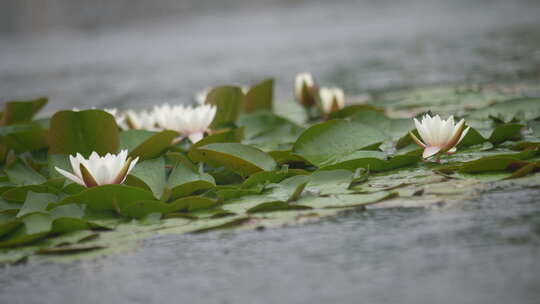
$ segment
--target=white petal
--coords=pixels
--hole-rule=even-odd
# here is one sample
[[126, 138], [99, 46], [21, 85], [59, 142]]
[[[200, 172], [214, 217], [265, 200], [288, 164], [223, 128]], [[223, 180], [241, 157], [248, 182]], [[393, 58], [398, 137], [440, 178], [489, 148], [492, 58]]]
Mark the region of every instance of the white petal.
[[85, 185], [82, 179], [77, 176], [62, 169], [57, 167], [55, 167], [56, 171], [74, 182], [84, 186]]
[[423, 152], [423, 158], [428, 158], [438, 153], [441, 149], [440, 147], [432, 146], [428, 146], [430, 147], [426, 147]]
[[72, 169], [74, 173], [78, 178], [82, 180], [82, 176], [80, 170], [80, 161], [78, 156], [74, 157], [70, 155], [69, 158]]
[[456, 145], [460, 143], [466, 135], [468, 132], [470, 128], [471, 127], [467, 127], [462, 133], [460, 137], [460, 138], [456, 144]]
[[198, 133], [193, 133], [188, 135], [188, 137], [192, 143], [195, 143], [199, 141], [204, 137], [203, 132], [196, 132]]
[[431, 138], [429, 133], [426, 129], [424, 125], [423, 125], [415, 118], [413, 119], [417, 130], [421, 138], [424, 142], [425, 143], [430, 144], [431, 142]]

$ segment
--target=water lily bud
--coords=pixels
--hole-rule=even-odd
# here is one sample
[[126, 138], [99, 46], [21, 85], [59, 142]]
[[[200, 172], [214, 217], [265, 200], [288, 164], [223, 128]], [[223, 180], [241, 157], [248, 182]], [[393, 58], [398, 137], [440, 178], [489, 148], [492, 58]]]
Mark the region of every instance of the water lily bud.
[[324, 87], [319, 90], [319, 94], [321, 101], [321, 108], [324, 114], [329, 114], [329, 113], [337, 111], [341, 109], [345, 106], [345, 102], [344, 93], [342, 89], [337, 87], [331, 88], [326, 88]]
[[181, 105], [171, 106], [167, 104], [154, 107], [154, 115], [159, 126], [165, 129], [173, 130], [179, 132], [183, 136], [188, 137], [192, 143], [196, 143], [203, 138], [205, 133], [209, 132], [209, 128], [216, 114], [217, 108], [212, 105], [202, 105], [195, 107]]
[[296, 76], [295, 81], [295, 96], [298, 102], [302, 105], [307, 108], [311, 107], [316, 104], [317, 87], [314, 80], [312, 75], [309, 73], [301, 73]]
[[105, 156], [101, 157], [94, 151], [87, 160], [79, 153], [75, 156], [69, 156], [69, 158], [73, 173], [68, 172], [55, 166], [55, 168], [58, 172], [67, 178], [77, 183], [86, 187], [91, 187], [108, 184], [120, 184], [124, 182], [127, 176], [136, 164], [138, 160], [138, 156], [136, 159], [127, 158], [128, 152], [127, 150], [123, 150], [118, 154], [113, 154], [107, 153]]
[[424, 149], [423, 158], [428, 158], [434, 155], [440, 155], [440, 153], [453, 154], [456, 150], [456, 145], [464, 138], [470, 128], [464, 129], [464, 119], [460, 120], [457, 124], [454, 124], [454, 119], [452, 115], [446, 120], [442, 120], [439, 115], [432, 117], [426, 114], [420, 123], [415, 117], [414, 121], [416, 128], [422, 140], [420, 140], [411, 132], [409, 133], [412, 139], [420, 146]]

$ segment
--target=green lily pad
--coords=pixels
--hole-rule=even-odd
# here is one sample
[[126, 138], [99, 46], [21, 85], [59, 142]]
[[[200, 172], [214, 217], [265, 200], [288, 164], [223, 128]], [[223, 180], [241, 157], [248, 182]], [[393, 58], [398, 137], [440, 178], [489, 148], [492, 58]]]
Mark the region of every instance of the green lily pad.
[[198, 191], [207, 190], [213, 188], [215, 185], [215, 179], [209, 174], [196, 171], [191, 167], [182, 162], [178, 161], [174, 165], [168, 178], [167, 183], [168, 188], [171, 189], [171, 199], [175, 199], [193, 194]]
[[24, 203], [18, 213], [16, 217], [22, 217], [28, 214], [39, 212], [44, 212], [49, 204], [57, 201], [57, 196], [52, 194], [46, 193], [36, 193], [29, 191], [27, 195]]
[[61, 205], [73, 203], [83, 204], [87, 205], [87, 208], [95, 210], [114, 210], [118, 211], [124, 209], [125, 207], [138, 201], [149, 200], [154, 200], [154, 196], [151, 192], [135, 187], [124, 185], [118, 185], [106, 185], [89, 188], [78, 194], [66, 197], [56, 204], [52, 204], [52, 208], [56, 205]]
[[206, 98], [206, 104], [216, 105], [217, 109], [216, 116], [211, 126], [212, 129], [216, 129], [233, 125], [236, 122], [243, 107], [243, 103], [244, 95], [240, 88], [231, 86], [224, 86], [215, 88], [209, 92]]
[[278, 183], [287, 178], [297, 175], [306, 175], [310, 174], [307, 171], [295, 169], [285, 169], [287, 170], [279, 169], [281, 170], [265, 171], [257, 172], [244, 181], [242, 187], [247, 189], [255, 187], [258, 185], [263, 185], [271, 183]]
[[387, 138], [385, 134], [378, 130], [369, 126], [360, 123], [343, 120], [333, 120], [314, 125], [302, 133], [294, 145], [293, 152], [301, 156], [313, 164], [319, 167], [335, 164], [337, 160], [344, 156], [352, 153], [358, 150], [365, 149], [375, 146], [383, 141]]
[[287, 203], [282, 201], [271, 201], [273, 202], [268, 202], [262, 203], [247, 210], [247, 213], [252, 214], [254, 213], [267, 212], [281, 211], [288, 210], [299, 210], [312, 209], [311, 207], [307, 206], [300, 205]]
[[359, 113], [365, 112], [366, 111], [371, 112], [375, 111], [378, 112], [383, 112], [384, 110], [375, 106], [367, 104], [358, 104], [356, 105], [351, 105], [347, 106], [342, 109], [341, 110], [330, 113], [329, 118], [332, 119], [341, 119], [350, 117], [354, 116]]
[[404, 134], [408, 134], [408, 130], [412, 130], [414, 127], [414, 123], [412, 119], [392, 119], [386, 116], [382, 113], [378, 111], [368, 110], [370, 111], [362, 111], [356, 114], [353, 118], [354, 121], [373, 127], [383, 132], [390, 138], [394, 139], [398, 139], [404, 135]]
[[5, 126], [0, 126], [0, 136], [4, 145], [9, 149], [13, 149], [17, 152], [29, 151], [42, 149], [48, 147], [48, 120], [40, 120], [22, 124], [17, 124]]
[[273, 103], [273, 97], [274, 79], [270, 78], [252, 86], [246, 94], [244, 98], [243, 109], [246, 112], [252, 112], [260, 110], [265, 110], [272, 111]]
[[540, 98], [530, 98], [526, 97], [524, 98], [519, 98], [511, 99], [477, 110], [470, 115], [471, 118], [482, 120], [483, 119], [495, 118], [505, 122], [509, 122], [521, 116], [525, 120], [533, 120], [540, 117]]
[[0, 117], [0, 126], [5, 126], [10, 125], [30, 122], [37, 113], [47, 104], [48, 100], [47, 98], [43, 97], [28, 101], [10, 101], [5, 103], [4, 108]]
[[329, 197], [306, 196], [298, 201], [298, 204], [300, 204], [314, 208], [339, 208], [358, 207], [376, 203], [390, 198], [396, 197], [397, 193], [393, 192], [382, 191], [380, 192], [370, 193], [368, 194], [340, 195]]
[[252, 145], [266, 151], [284, 149], [290, 148], [304, 129], [296, 124], [284, 118], [267, 111], [260, 111], [241, 116], [238, 123], [245, 128], [246, 139], [244, 143]]
[[489, 138], [489, 141], [494, 144], [499, 144], [503, 142], [512, 138], [519, 137], [520, 135], [520, 131], [523, 129], [524, 125], [520, 124], [504, 124], [495, 128]]
[[[136, 178], [146, 186], [154, 195], [155, 199], [160, 199], [162, 197], [164, 189], [166, 185], [165, 166], [165, 161], [163, 157], [158, 157], [160, 158], [151, 159], [137, 163], [132, 170], [129, 175]], [[135, 185], [134, 183], [129, 185]]]
[[353, 177], [353, 172], [346, 170], [330, 170], [326, 171], [317, 171], [313, 173], [308, 184], [306, 190], [323, 195], [342, 193], [349, 192], [348, 189]]
[[206, 209], [214, 206], [218, 203], [216, 200], [200, 196], [191, 196], [189, 197], [184, 197], [176, 200], [168, 204], [168, 208], [166, 212], [168, 213], [170, 212], [185, 211], [189, 212], [198, 210], [202, 209]]
[[46, 180], [46, 178], [34, 170], [25, 165], [21, 161], [17, 161], [7, 166], [3, 169], [8, 178], [13, 184], [22, 186], [25, 185], [32, 185], [44, 183]]
[[144, 130], [130, 130], [126, 131], [120, 132], [119, 136], [120, 142], [120, 149], [127, 149], [129, 152], [129, 156], [133, 158], [139, 157], [141, 161], [158, 157], [165, 150], [172, 144], [173, 139], [179, 136], [177, 132], [169, 130], [165, 130], [160, 132], [155, 132]]
[[101, 110], [87, 110], [79, 112], [67, 111], [60, 111], [54, 114], [50, 121], [49, 140], [49, 154], [68, 154], [72, 155], [79, 153], [87, 157], [94, 151], [101, 155], [108, 153], [117, 153], [119, 146], [119, 136], [118, 127], [114, 118], [111, 114]]
[[249, 146], [236, 143], [217, 143], [215, 144], [211, 144], [197, 148], [198, 154], [189, 156], [194, 156], [194, 160], [204, 162], [217, 167], [222, 166], [234, 172], [243, 176], [247, 176], [260, 171], [275, 169], [276, 164], [272, 157], [260, 150], [256, 148]]

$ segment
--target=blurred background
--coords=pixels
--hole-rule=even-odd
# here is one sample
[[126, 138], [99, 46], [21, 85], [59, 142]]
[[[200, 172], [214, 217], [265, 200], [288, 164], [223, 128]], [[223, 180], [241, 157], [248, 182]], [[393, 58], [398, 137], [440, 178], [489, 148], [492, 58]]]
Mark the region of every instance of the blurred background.
[[399, 1], [377, 0], [336, 0], [332, 1], [282, 0], [158, 0], [154, 1], [134, 0], [77, 0], [3, 0], [0, 5], [0, 102], [43, 95], [51, 97], [49, 110], [74, 106], [139, 106], [165, 102], [189, 102], [195, 92], [210, 86], [226, 84], [250, 84], [269, 76], [277, 77], [277, 97], [283, 99], [291, 98], [292, 79], [297, 72], [312, 71], [322, 84], [343, 86], [349, 95], [403, 87], [474, 82], [479, 83], [498, 81], [538, 81], [540, 72], [540, 6], [537, 0], [407, 0]]

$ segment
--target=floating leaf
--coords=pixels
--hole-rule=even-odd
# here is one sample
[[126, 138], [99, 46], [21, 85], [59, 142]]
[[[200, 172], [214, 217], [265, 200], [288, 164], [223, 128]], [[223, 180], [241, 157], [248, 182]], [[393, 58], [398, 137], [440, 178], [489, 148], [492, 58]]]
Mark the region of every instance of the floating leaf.
[[52, 219], [65, 218], [76, 218], [78, 219], [83, 217], [85, 213], [83, 208], [80, 205], [76, 204], [67, 204], [65, 205], [61, 205], [54, 208], [49, 211], [50, 215], [51, 215]]
[[87, 158], [94, 150], [101, 155], [108, 153], [117, 153], [119, 146], [119, 142], [118, 127], [113, 116], [105, 111], [99, 110], [87, 110], [79, 112], [67, 111], [60, 111], [54, 114], [50, 121], [49, 140], [49, 154], [68, 154], [72, 155], [80, 153]]
[[163, 214], [168, 212], [169, 205], [160, 201], [154, 200], [140, 200], [142, 201], [137, 201], [125, 206], [121, 210], [121, 214], [128, 217], [135, 218], [142, 218], [150, 214], [157, 213]]
[[271, 212], [275, 211], [292, 210], [300, 210], [311, 209], [311, 207], [307, 206], [292, 204], [287, 203], [282, 201], [271, 201], [273, 202], [268, 202], [262, 203], [258, 205], [247, 210], [247, 213]]
[[[138, 179], [151, 190], [154, 195], [155, 199], [160, 199], [163, 193], [164, 189], [166, 185], [165, 166], [165, 162], [162, 156], [158, 158], [151, 159], [137, 163], [130, 173], [129, 178], [133, 178], [134, 177]], [[128, 182], [129, 185], [129, 179]]]
[[304, 131], [294, 145], [293, 151], [318, 167], [330, 165], [337, 163], [339, 159], [358, 150], [364, 149], [375, 146], [386, 139], [386, 135], [380, 131], [364, 124], [342, 120], [333, 120], [317, 124]]
[[210, 189], [216, 185], [213, 177], [206, 173], [200, 173], [194, 170], [183, 162], [177, 162], [172, 169], [167, 181], [167, 185], [171, 191], [171, 199], [174, 199], [190, 195], [198, 191]]
[[173, 139], [179, 136], [177, 132], [169, 130], [165, 130], [160, 132], [155, 132], [143, 130], [130, 130], [126, 131], [120, 132], [120, 149], [126, 149], [129, 151], [129, 155], [133, 158], [138, 157], [142, 160], [145, 160], [155, 158], [171, 145]]
[[286, 179], [277, 184], [273, 184], [268, 187], [270, 190], [269, 196], [275, 200], [284, 201], [288, 202], [297, 200], [303, 191], [310, 180], [310, 176], [302, 175], [298, 175]]
[[30, 235], [35, 234], [45, 233], [50, 231], [52, 227], [52, 219], [49, 214], [41, 213], [33, 213], [23, 217], [22, 220], [26, 228], [26, 234]]
[[499, 144], [505, 141], [516, 137], [516, 136], [520, 137], [520, 132], [524, 125], [520, 124], [504, 124], [495, 128], [489, 138], [489, 141], [494, 144]]
[[299, 175], [307, 175], [308, 173], [307, 171], [295, 169], [289, 169], [285, 170], [279, 169], [281, 170], [268, 171], [264, 171], [258, 172], [252, 175], [247, 179], [246, 179], [242, 185], [243, 188], [252, 188], [256, 186], [261, 184], [278, 183], [287, 178], [292, 176]]
[[263, 81], [251, 87], [244, 97], [244, 112], [253, 112], [259, 110], [265, 110], [272, 111], [273, 97], [274, 79], [270, 78]]
[[170, 203], [167, 212], [185, 211], [189, 212], [202, 209], [206, 209], [214, 206], [218, 203], [216, 200], [200, 196], [189, 196], [191, 197], [186, 197], [178, 199]]
[[475, 160], [463, 163], [457, 167], [460, 172], [470, 173], [474, 173], [494, 171], [502, 171], [506, 170], [512, 164], [521, 160], [527, 159], [537, 155], [537, 151], [525, 151], [525, 152], [503, 155], [498, 155], [485, 157]]
[[17, 215], [17, 217], [21, 217], [25, 215], [37, 212], [44, 212], [49, 204], [57, 201], [57, 196], [52, 194], [46, 193], [36, 193], [29, 191], [26, 197], [25, 201]]
[[375, 106], [366, 104], [359, 104], [355, 105], [351, 105], [347, 106], [342, 109], [341, 110], [330, 113], [329, 118], [332, 119], [341, 119], [350, 117], [354, 116], [359, 113], [367, 111], [372, 112], [374, 111], [379, 112], [383, 112], [384, 110]]
[[4, 168], [4, 172], [5, 172], [10, 182], [16, 185], [32, 185], [44, 183], [47, 180], [42, 175], [38, 173], [34, 170], [28, 167], [21, 162], [17, 160], [16, 162]]
[[313, 192], [317, 193], [320, 195], [324, 195], [340, 193], [344, 193], [348, 192], [348, 188], [351, 182], [353, 177], [353, 172], [346, 170], [333, 170], [329, 171], [317, 171], [313, 173], [309, 182], [307, 185], [307, 190]]
[[378, 111], [368, 110], [366, 111], [362, 111], [358, 113], [353, 117], [353, 121], [361, 123], [377, 129], [385, 133], [390, 138], [397, 139], [408, 133], [408, 131], [414, 129], [414, 124], [412, 119], [392, 119], [386, 116], [382, 113]]
[[12, 149], [18, 152], [37, 150], [45, 148], [48, 146], [48, 120], [41, 120], [39, 121], [34, 121], [29, 123], [4, 126], [0, 127], [0, 140], [8, 149]]
[[465, 136], [460, 142], [457, 146], [458, 149], [484, 143], [486, 140], [476, 129], [472, 128], [471, 127]]
[[217, 167], [222, 166], [236, 173], [244, 176], [248, 176], [259, 171], [270, 170], [274, 169], [276, 165], [275, 161], [269, 155], [258, 149], [253, 147], [236, 143], [218, 143], [214, 144], [211, 144], [197, 148], [198, 155], [189, 155], [194, 156], [194, 160], [205, 162]]
[[148, 200], [154, 200], [153, 194], [151, 192], [138, 188], [125, 185], [119, 185], [114, 184], [110, 185], [105, 185], [89, 188], [78, 194], [66, 197], [55, 205], [61, 205], [73, 203], [86, 204], [89, 209], [98, 210], [120, 210], [129, 205], [137, 201]]
[[273, 150], [287, 148], [297, 140], [298, 136], [302, 133], [304, 129], [296, 124], [284, 118], [267, 111], [260, 111], [241, 116], [238, 123], [241, 126], [245, 128], [246, 141], [245, 143], [254, 145], [266, 150]]
[[389, 199], [397, 196], [397, 193], [393, 192], [382, 191], [368, 194], [340, 195], [333, 197], [317, 197], [311, 196], [303, 198], [297, 202], [300, 204], [314, 208], [337, 208], [358, 207], [376, 203], [386, 199]]
[[471, 118], [482, 120], [483, 119], [496, 118], [504, 122], [509, 122], [521, 115], [524, 120], [533, 120], [540, 117], [540, 98], [533, 98], [525, 97], [521, 98], [511, 99], [477, 110], [470, 115]]
[[6, 126], [7, 125], [17, 124], [30, 122], [33, 118], [48, 102], [47, 98], [42, 97], [34, 100], [28, 101], [10, 101], [5, 103], [3, 112], [0, 118], [0, 125]]
[[209, 92], [206, 98], [206, 103], [214, 105], [217, 107], [216, 117], [212, 123], [211, 128], [216, 129], [226, 126], [230, 126], [234, 124], [238, 118], [238, 117], [243, 106], [243, 100], [244, 96], [240, 88], [229, 86], [223, 86], [221, 87], [215, 88]]

